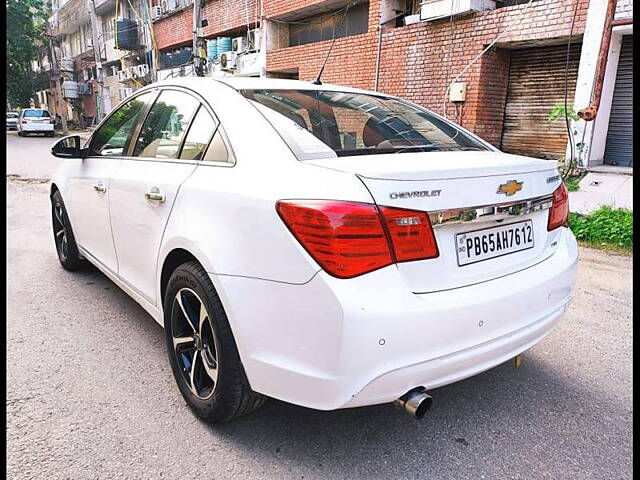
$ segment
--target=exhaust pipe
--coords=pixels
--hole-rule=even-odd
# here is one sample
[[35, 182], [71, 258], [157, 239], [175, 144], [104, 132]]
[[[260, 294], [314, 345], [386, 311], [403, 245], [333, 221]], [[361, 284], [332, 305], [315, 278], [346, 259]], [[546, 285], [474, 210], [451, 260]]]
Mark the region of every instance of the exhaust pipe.
[[433, 400], [431, 396], [426, 392], [424, 388], [420, 387], [410, 391], [394, 401], [393, 406], [404, 409], [408, 413], [417, 419], [421, 419], [432, 406]]

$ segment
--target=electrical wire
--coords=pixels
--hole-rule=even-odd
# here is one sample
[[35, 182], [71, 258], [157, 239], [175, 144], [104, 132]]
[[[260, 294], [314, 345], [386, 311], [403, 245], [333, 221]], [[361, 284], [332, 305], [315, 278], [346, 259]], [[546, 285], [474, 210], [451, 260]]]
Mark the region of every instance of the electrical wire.
[[344, 10], [348, 10], [350, 7], [360, 3], [365, 0], [356, 0], [358, 1], [351, 2], [347, 5], [335, 11], [322, 16], [315, 17], [311, 19], [303, 21], [287, 21], [275, 19], [267, 19], [276, 23], [292, 25], [308, 25], [321, 23], [332, 18], [341, 14]]
[[[451, 71], [453, 64], [453, 56], [454, 24], [454, 20], [453, 22], [455, 8], [456, 8], [459, 0], [451, 0], [451, 9], [449, 21], [449, 35], [450, 35], [447, 72], [445, 78], [448, 80], [450, 77]], [[447, 115], [447, 103], [445, 98], [444, 106], [443, 115], [446, 119]]]
[[525, 13], [533, 2], [533, 0], [529, 0], [529, 1], [522, 10], [517, 20], [509, 25], [508, 27], [499, 34], [496, 37], [492, 42], [475, 57], [469, 63], [448, 85], [446, 89], [443, 101], [443, 113], [446, 112], [447, 97], [449, 93], [452, 84], [456, 82], [479, 58], [496, 44], [500, 38], [501, 38], [513, 28], [517, 25], [519, 25]]

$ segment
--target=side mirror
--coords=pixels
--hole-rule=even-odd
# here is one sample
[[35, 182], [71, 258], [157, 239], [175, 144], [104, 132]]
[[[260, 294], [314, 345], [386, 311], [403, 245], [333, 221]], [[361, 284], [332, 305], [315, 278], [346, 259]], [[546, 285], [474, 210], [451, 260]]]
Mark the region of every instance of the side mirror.
[[53, 156], [61, 158], [83, 158], [84, 156], [80, 146], [80, 137], [77, 135], [73, 135], [64, 137], [55, 143], [52, 147], [51, 152]]

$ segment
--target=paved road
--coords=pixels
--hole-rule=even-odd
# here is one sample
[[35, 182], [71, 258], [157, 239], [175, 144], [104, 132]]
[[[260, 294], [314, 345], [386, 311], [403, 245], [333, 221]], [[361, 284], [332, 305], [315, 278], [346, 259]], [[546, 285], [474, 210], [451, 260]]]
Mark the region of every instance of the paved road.
[[[470, 379], [432, 391], [435, 406], [421, 422], [387, 405], [330, 412], [315, 411], [272, 400], [263, 409], [232, 423], [213, 428], [194, 418], [179, 394], [166, 359], [161, 328], [108, 279], [94, 269], [72, 274], [58, 266], [51, 234], [46, 184], [8, 180], [7, 441], [7, 478], [16, 479], [163, 479], [474, 479], [631, 479], [632, 465], [632, 372], [631, 259], [582, 248], [577, 296], [560, 326], [543, 342], [526, 353], [520, 370], [508, 363]], [[26, 173], [34, 165], [34, 177], [47, 173], [51, 164], [38, 153], [51, 139], [20, 139], [8, 143], [9, 166], [19, 162]]]

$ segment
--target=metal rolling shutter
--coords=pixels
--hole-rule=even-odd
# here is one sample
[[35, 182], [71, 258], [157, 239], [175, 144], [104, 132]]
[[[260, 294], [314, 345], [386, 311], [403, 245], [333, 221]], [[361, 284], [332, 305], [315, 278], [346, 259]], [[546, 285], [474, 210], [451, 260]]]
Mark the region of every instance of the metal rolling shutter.
[[633, 166], [633, 53], [632, 34], [623, 37], [613, 97], [604, 157], [604, 164], [624, 166]]
[[[513, 50], [511, 54], [510, 63], [509, 81], [505, 111], [502, 139], [502, 151], [541, 158], [558, 159], [566, 156], [567, 136], [564, 117], [552, 122], [547, 119], [557, 102], [564, 104], [565, 69], [567, 45], [559, 45]], [[568, 75], [568, 104], [573, 103], [580, 56], [581, 44], [575, 43], [571, 45]]]

